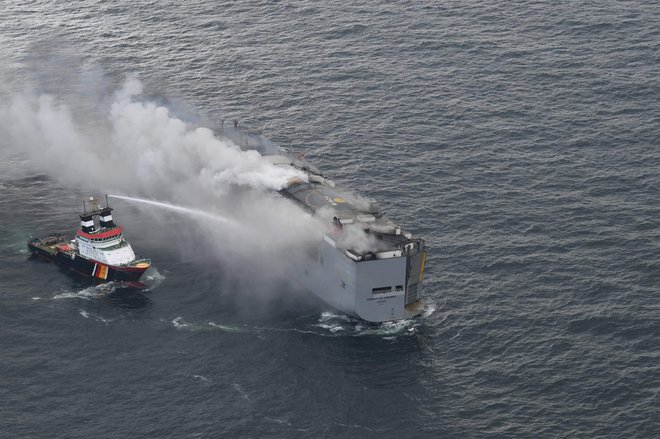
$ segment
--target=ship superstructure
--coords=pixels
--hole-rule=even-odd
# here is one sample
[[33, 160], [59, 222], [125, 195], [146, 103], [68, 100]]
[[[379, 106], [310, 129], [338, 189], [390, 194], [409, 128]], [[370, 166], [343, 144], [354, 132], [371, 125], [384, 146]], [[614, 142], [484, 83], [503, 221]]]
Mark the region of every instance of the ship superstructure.
[[307, 181], [297, 178], [292, 179], [279, 193], [303, 209], [327, 222], [328, 229], [316, 251], [312, 252], [297, 278], [304, 287], [335, 308], [370, 322], [380, 322], [411, 318], [423, 313], [422, 286], [427, 253], [424, 240], [416, 237], [383, 215], [377, 204], [337, 185], [301, 156], [294, 157], [259, 134], [240, 129], [235, 122], [234, 129], [225, 130], [225, 135], [245, 149], [256, 149], [273, 164], [280, 166], [291, 166], [307, 174]]
[[28, 242], [29, 249], [35, 254], [47, 258], [84, 275], [106, 281], [137, 281], [150, 266], [151, 260], [137, 257], [128, 241], [124, 237], [123, 228], [113, 222], [112, 209], [108, 203], [103, 207], [98, 199], [91, 197], [88, 202], [83, 202], [83, 212], [80, 216], [80, 227], [72, 238], [62, 235], [53, 235], [43, 238], [34, 239]]

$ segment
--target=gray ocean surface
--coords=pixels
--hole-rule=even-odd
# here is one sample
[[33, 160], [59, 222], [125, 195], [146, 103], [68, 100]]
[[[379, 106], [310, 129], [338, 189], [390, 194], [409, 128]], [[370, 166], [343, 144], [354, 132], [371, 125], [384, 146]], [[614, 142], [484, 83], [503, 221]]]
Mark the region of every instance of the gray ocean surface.
[[136, 73], [153, 96], [165, 96], [176, 113], [202, 122], [237, 119], [282, 144], [292, 145], [333, 179], [378, 200], [389, 216], [426, 240], [430, 248], [424, 292], [430, 310], [416, 321], [370, 326], [331, 310], [312, 297], [289, 297], [284, 287], [266, 304], [248, 304], [227, 274], [191, 257], [162, 250], [160, 243], [130, 231], [141, 213], [118, 201], [117, 217], [133, 247], [154, 260], [151, 291], [143, 293], [112, 285], [93, 286], [50, 265], [27, 259], [25, 240], [56, 224], [74, 225], [81, 192], [32, 171], [10, 172], [11, 162], [0, 166], [0, 438], [202, 437], [443, 438], [519, 437], [652, 438], [660, 433], [660, 8], [652, 1], [516, 2], [408, 2], [210, 1], [4, 1], [0, 10], [0, 56], [17, 73], [10, 81], [39, 83], [46, 93], [63, 86], [57, 79], [74, 64], [116, 82]]

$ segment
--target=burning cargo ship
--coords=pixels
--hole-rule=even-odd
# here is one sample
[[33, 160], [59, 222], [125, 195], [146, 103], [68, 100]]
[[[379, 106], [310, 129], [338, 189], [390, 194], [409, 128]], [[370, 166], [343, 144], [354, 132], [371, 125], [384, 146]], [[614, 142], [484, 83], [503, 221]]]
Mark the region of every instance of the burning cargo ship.
[[[425, 305], [422, 299], [422, 287], [427, 254], [424, 240], [403, 229], [396, 223], [384, 216], [377, 204], [338, 186], [302, 157], [295, 157], [260, 134], [244, 130], [234, 123], [234, 128], [223, 129], [223, 134], [244, 150], [257, 150], [265, 159], [278, 166], [293, 167], [307, 174], [307, 181], [294, 177], [278, 194], [315, 216], [327, 219], [328, 229], [315, 251], [311, 252], [296, 278], [302, 286], [336, 309], [370, 322], [382, 322], [412, 318], [424, 312]], [[350, 237], [356, 234], [364, 238], [358, 247]]]

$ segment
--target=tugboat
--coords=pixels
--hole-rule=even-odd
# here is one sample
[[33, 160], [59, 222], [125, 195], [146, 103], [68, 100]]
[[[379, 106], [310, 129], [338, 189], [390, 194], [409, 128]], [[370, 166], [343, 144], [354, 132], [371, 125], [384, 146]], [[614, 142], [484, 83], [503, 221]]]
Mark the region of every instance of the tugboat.
[[88, 202], [83, 201], [83, 212], [80, 216], [81, 224], [74, 237], [56, 234], [41, 238], [32, 239], [28, 243], [28, 248], [33, 254], [48, 259], [84, 275], [103, 281], [117, 281], [136, 282], [151, 265], [150, 259], [138, 258], [135, 254], [130, 244], [124, 239], [123, 228], [114, 223], [111, 213], [113, 209], [109, 207], [107, 195], [104, 208], [97, 199], [91, 196]]

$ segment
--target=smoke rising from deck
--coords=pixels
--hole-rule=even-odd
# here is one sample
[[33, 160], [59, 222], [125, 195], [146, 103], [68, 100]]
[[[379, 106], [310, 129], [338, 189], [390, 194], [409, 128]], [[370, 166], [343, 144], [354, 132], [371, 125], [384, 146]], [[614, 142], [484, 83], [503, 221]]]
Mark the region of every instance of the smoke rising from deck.
[[[305, 178], [304, 174], [291, 168], [276, 167], [255, 151], [244, 151], [227, 139], [217, 137], [210, 129], [189, 124], [171, 114], [167, 107], [152, 102], [140, 100], [143, 86], [139, 80], [130, 77], [117, 92], [103, 119], [91, 118], [84, 120], [56, 96], [31, 93], [16, 94], [2, 108], [3, 131], [13, 144], [28, 154], [32, 163], [49, 171], [68, 183], [88, 186], [92, 184], [154, 195], [166, 195], [184, 200], [195, 190], [204, 192], [208, 195], [228, 192], [233, 187], [276, 190], [284, 187], [289, 179], [296, 177]], [[55, 166], [61, 166], [60, 171], [54, 171]]]
[[[166, 106], [143, 98], [143, 84], [135, 78], [128, 78], [120, 89], [112, 94], [105, 107], [97, 106], [95, 111], [88, 111], [93, 105], [81, 105], [82, 111], [70, 103], [76, 99], [29, 90], [12, 94], [0, 104], [0, 156], [7, 156], [19, 153], [25, 157], [25, 166], [49, 176], [73, 190], [91, 193], [119, 193], [127, 201], [131, 200], [192, 214], [189, 218], [167, 218], [161, 209], [140, 209], [151, 218], [150, 225], [137, 224], [142, 230], [129, 230], [129, 235], [140, 233], [158, 242], [206, 262], [216, 261], [239, 275], [248, 271], [252, 282], [261, 278], [264, 284], [275, 278], [283, 278], [305, 255], [304, 246], [319, 242], [324, 225], [277, 195], [276, 191], [286, 186], [288, 181], [295, 178], [306, 180], [307, 174], [290, 167], [274, 165], [255, 151], [244, 151], [230, 140], [217, 135], [210, 129], [189, 123], [177, 117]], [[119, 212], [119, 222], [127, 214]]]

